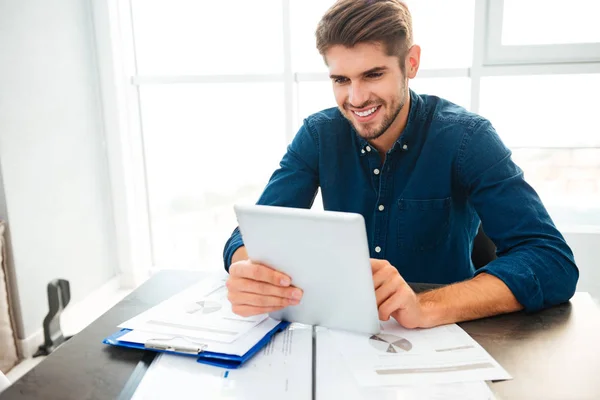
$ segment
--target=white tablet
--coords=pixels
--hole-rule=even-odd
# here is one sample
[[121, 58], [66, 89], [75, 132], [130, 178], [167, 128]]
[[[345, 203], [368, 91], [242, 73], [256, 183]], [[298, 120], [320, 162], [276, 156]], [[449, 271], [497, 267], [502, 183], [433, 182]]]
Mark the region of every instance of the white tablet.
[[376, 334], [380, 332], [380, 325], [368, 250], [368, 244], [364, 219], [361, 214], [300, 209], [283, 207], [251, 205], [234, 205], [243, 240], [250, 259], [280, 271], [291, 277], [293, 285], [302, 289], [304, 293], [299, 305], [287, 307], [270, 315], [276, 319], [364, 333]]

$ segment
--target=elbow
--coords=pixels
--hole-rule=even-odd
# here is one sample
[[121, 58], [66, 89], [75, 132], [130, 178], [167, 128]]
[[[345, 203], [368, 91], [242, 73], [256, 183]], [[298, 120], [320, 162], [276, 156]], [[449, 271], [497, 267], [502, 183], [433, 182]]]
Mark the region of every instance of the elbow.
[[562, 257], [558, 264], [559, 268], [557, 269], [555, 277], [551, 280], [555, 283], [549, 287], [545, 297], [545, 306], [549, 307], [567, 302], [572, 298], [576, 291], [579, 278], [579, 270], [571, 253]]
[[571, 259], [569, 264], [565, 266], [566, 274], [566, 285], [565, 283], [568, 298], [564, 300], [567, 301], [575, 295], [577, 285], [579, 280], [579, 269], [575, 263], [574, 259]]

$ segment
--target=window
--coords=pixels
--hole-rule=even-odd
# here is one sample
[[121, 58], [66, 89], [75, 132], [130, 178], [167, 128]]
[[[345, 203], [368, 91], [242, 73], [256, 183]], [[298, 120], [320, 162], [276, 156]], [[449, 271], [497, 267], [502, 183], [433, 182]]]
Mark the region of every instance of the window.
[[600, 54], [600, 27], [597, 22], [597, 17], [600, 13], [600, 3], [594, 0], [574, 0], [567, 3], [559, 0], [530, 0], [526, 1], [508, 0], [489, 0], [487, 11], [487, 44], [485, 54], [485, 63], [489, 65], [561, 63], [597, 62]]
[[233, 206], [236, 202], [255, 202], [285, 150], [282, 83], [231, 83], [227, 84], [145, 85], [140, 90], [140, 97], [146, 161], [148, 196], [155, 264], [162, 266], [176, 266], [180, 268], [195, 268], [206, 265], [221, 265], [218, 248], [223, 246], [236, 224]]
[[523, 76], [483, 77], [481, 85], [481, 100], [480, 113], [491, 120], [507, 145], [514, 147], [600, 147], [600, 122], [597, 118], [597, 114], [600, 109], [600, 97], [589, 95], [589, 93], [600, 93], [600, 74], [579, 74], [575, 75], [547, 75]]
[[420, 45], [422, 50], [421, 59], [421, 69], [449, 68], [466, 68], [471, 66], [473, 52], [474, 0], [449, 1], [445, 0], [411, 0], [407, 1], [413, 19], [413, 32], [415, 44]]
[[564, 231], [587, 231], [589, 227], [597, 229], [600, 224], [600, 148], [518, 148], [513, 150], [513, 160], [523, 169], [525, 178], [533, 187], [540, 196], [549, 213], [559, 228]]
[[315, 32], [319, 21], [321, 17], [334, 2], [331, 0], [290, 0], [290, 7], [291, 36], [292, 58], [292, 69], [296, 72], [326, 72], [327, 70], [323, 59], [316, 49], [316, 41]]
[[281, 2], [269, 0], [238, 0], [218, 1], [176, 0], [132, 0], [132, 7], [136, 57], [139, 75], [212, 75], [283, 73], [282, 15]]
[[[127, 143], [143, 154], [141, 161], [122, 150], [145, 173], [135, 188], [143, 188], [145, 200], [125, 207], [148, 210], [154, 267], [221, 270], [223, 245], [236, 224], [233, 203], [255, 202], [304, 118], [315, 112], [336, 105], [324, 61], [315, 48], [315, 28], [320, 18], [334, 0], [234, 0], [226, 2], [201, 2], [194, 0], [120, 0], [117, 31], [129, 45], [123, 47], [131, 59], [123, 80], [134, 95], [127, 98], [128, 127], [140, 137]], [[415, 92], [443, 97], [490, 119], [530, 182], [542, 198], [559, 227], [600, 226], [600, 124], [596, 117], [600, 102], [600, 26], [597, 21], [599, 1], [574, 0], [568, 3], [556, 0], [460, 0], [406, 0], [413, 16], [415, 42], [422, 47], [421, 68], [409, 85]], [[319, 197], [314, 207], [322, 207]]]
[[502, 45], [542, 45], [588, 43], [600, 42], [600, 25], [597, 20], [600, 15], [600, 2], [593, 0], [571, 0], [567, 2], [560, 0], [529, 0], [525, 1], [513, 0], [504, 0], [504, 17], [502, 23]]

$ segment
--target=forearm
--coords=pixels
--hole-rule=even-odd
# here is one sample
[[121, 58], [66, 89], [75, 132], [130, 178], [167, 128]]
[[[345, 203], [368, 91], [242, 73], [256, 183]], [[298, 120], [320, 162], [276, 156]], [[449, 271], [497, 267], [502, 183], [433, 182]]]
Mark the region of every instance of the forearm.
[[418, 294], [418, 298], [423, 314], [423, 328], [482, 318], [499, 314], [514, 312], [524, 309], [507, 286], [499, 279], [491, 275], [483, 273], [470, 280]]

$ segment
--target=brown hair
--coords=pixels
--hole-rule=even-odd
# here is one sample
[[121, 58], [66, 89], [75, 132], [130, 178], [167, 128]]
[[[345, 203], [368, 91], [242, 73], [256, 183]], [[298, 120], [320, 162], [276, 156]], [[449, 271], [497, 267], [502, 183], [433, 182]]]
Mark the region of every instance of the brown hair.
[[335, 45], [342, 45], [350, 48], [359, 43], [372, 42], [379, 42], [383, 44], [387, 55], [399, 57], [401, 69], [404, 73], [404, 59], [408, 50], [412, 45], [412, 17], [405, 3], [399, 0], [338, 0], [325, 14], [320, 21], [316, 30], [316, 43], [319, 53], [324, 57], [326, 50]]

